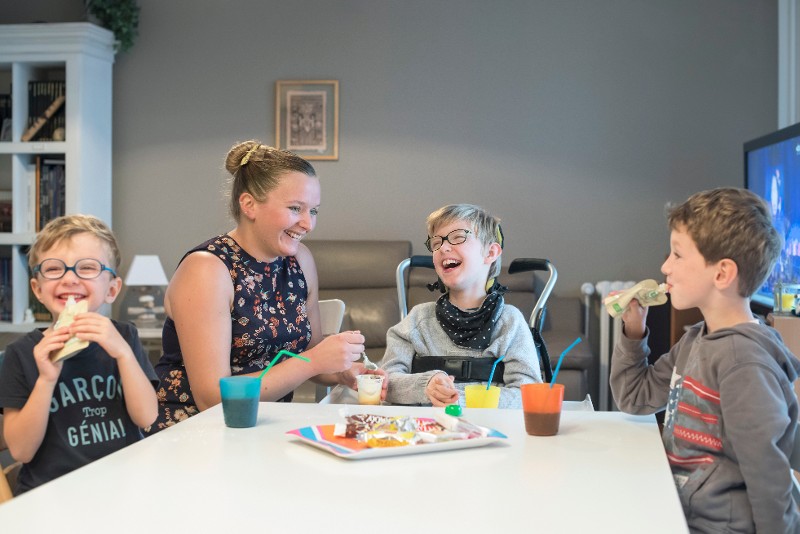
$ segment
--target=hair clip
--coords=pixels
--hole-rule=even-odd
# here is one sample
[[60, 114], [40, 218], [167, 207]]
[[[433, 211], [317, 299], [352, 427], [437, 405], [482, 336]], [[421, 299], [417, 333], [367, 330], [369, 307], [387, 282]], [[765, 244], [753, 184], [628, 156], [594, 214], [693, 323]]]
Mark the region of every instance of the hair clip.
[[248, 163], [251, 156], [259, 147], [261, 145], [257, 144], [250, 149], [242, 159], [240, 163], [240, 166], [244, 166]]
[[485, 287], [487, 294], [490, 293], [493, 288], [495, 284], [496, 280], [495, 278], [492, 278], [488, 279], [486, 284]]

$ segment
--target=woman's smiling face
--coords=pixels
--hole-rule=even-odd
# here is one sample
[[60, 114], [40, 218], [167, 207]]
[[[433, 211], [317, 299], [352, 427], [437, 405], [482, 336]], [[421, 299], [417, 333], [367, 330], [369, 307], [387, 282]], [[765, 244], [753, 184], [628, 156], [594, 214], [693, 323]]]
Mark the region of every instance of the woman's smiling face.
[[301, 240], [316, 227], [316, 219], [320, 204], [321, 190], [319, 179], [294, 170], [281, 175], [279, 184], [269, 192], [264, 202], [254, 202], [251, 209], [244, 208], [245, 215], [253, 220], [262, 251], [268, 258], [276, 258], [280, 256], [292, 256], [296, 254]]

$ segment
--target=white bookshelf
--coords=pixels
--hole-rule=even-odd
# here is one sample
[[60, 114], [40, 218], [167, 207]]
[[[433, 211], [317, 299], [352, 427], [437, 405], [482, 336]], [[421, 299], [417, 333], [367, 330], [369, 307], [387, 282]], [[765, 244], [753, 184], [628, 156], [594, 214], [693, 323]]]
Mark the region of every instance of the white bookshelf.
[[[11, 141], [0, 141], [0, 190], [11, 196], [13, 208], [11, 232], [0, 232], [0, 256], [11, 257], [12, 322], [0, 321], [0, 331], [30, 331], [31, 325], [22, 322], [29, 303], [29, 278], [26, 253], [34, 238], [36, 226], [35, 163], [37, 155], [52, 155], [65, 159], [65, 213], [90, 213], [112, 225], [112, 69], [114, 58], [114, 38], [112, 32], [89, 23], [0, 25], [0, 93], [12, 93], [12, 116]], [[28, 81], [62, 79], [66, 84], [65, 141], [25, 142], [19, 141], [28, 126]]]

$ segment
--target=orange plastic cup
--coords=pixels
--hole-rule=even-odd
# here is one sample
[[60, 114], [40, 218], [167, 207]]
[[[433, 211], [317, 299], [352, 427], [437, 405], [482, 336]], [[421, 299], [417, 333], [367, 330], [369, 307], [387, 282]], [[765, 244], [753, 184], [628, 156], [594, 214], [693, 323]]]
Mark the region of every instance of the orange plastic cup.
[[551, 436], [558, 433], [564, 393], [564, 385], [543, 383], [531, 383], [520, 386], [526, 431], [529, 435], [538, 436]]

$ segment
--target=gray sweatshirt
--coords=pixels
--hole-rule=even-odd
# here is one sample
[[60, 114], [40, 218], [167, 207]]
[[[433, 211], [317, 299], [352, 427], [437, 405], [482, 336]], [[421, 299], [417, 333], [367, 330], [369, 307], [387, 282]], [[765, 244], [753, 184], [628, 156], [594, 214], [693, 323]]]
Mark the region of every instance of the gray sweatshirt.
[[[396, 404], [431, 404], [424, 391], [429, 380], [438, 370], [411, 374], [412, 361], [415, 354], [422, 356], [457, 356], [467, 358], [497, 358], [504, 354], [504, 372], [498, 408], [521, 408], [520, 384], [541, 381], [538, 353], [526, 320], [520, 311], [513, 306], [505, 303], [492, 335], [490, 345], [483, 351], [461, 347], [453, 343], [441, 327], [435, 316], [435, 301], [416, 305], [402, 321], [387, 331], [387, 347], [381, 366], [389, 376], [387, 401]], [[464, 406], [464, 383], [458, 383], [454, 385], [460, 394], [459, 403]]]
[[792, 484], [788, 457], [792, 449], [798, 417], [798, 402], [792, 386], [800, 370], [800, 363], [785, 346], [776, 330], [760, 324], [744, 323], [708, 334], [702, 321], [691, 328], [670, 351], [648, 367], [646, 339], [634, 340], [621, 335], [612, 358], [610, 383], [614, 398], [621, 410], [635, 414], [649, 414], [666, 408], [663, 441], [689, 527], [694, 532], [755, 532], [769, 534], [800, 532], [800, 515], [791, 493]]

